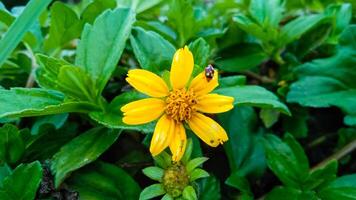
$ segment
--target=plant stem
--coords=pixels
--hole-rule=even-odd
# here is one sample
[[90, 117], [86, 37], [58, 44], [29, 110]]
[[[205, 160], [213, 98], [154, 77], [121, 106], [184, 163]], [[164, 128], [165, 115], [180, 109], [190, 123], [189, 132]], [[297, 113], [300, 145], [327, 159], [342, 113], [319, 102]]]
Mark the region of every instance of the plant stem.
[[27, 53], [31, 60], [31, 71], [29, 75], [27, 80], [26, 85], [25, 87], [28, 88], [32, 88], [34, 86], [35, 78], [35, 72], [38, 66], [37, 67], [36, 59], [34, 53], [29, 45], [25, 43], [25, 47], [26, 47], [28, 51], [27, 52], [29, 53]]
[[336, 152], [321, 162], [312, 168], [311, 171], [313, 171], [319, 168], [322, 168], [328, 164], [332, 161], [334, 160], [338, 160], [342, 158], [356, 149], [356, 139], [345, 146], [341, 149]]
[[275, 83], [275, 80], [265, 76], [262, 76], [258, 74], [248, 70], [244, 71], [240, 73], [243, 74], [247, 76], [251, 77], [261, 82], [262, 83]]

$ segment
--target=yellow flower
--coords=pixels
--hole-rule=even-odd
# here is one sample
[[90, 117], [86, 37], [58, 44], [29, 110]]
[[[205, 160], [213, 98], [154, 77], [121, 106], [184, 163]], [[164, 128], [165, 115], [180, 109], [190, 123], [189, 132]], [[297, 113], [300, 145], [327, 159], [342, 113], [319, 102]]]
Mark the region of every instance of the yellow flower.
[[169, 146], [172, 153], [172, 161], [179, 161], [182, 157], [185, 151], [187, 138], [184, 127], [185, 122], [197, 136], [210, 146], [215, 147], [229, 139], [224, 129], [216, 122], [201, 113], [218, 113], [225, 112], [233, 108], [233, 104], [234, 98], [216, 94], [208, 94], [218, 86], [218, 74], [216, 69], [212, 77], [207, 77], [204, 71], [198, 75], [188, 84], [193, 70], [194, 64], [193, 56], [187, 46], [176, 51], [173, 58], [170, 75], [171, 90], [162, 78], [155, 74], [146, 70], [138, 69], [130, 70], [126, 79], [128, 83], [140, 92], [151, 97], [126, 104], [121, 109], [124, 115], [123, 122], [130, 125], [135, 125], [144, 124], [159, 119], [156, 125], [150, 146], [150, 151], [154, 157]]

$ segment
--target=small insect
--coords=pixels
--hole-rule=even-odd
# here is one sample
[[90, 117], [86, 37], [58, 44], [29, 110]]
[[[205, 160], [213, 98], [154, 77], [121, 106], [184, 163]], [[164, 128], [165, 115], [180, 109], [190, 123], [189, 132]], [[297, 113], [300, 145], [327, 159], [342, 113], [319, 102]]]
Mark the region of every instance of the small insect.
[[214, 77], [214, 73], [215, 71], [212, 65], [210, 63], [205, 69], [205, 76], [208, 82]]

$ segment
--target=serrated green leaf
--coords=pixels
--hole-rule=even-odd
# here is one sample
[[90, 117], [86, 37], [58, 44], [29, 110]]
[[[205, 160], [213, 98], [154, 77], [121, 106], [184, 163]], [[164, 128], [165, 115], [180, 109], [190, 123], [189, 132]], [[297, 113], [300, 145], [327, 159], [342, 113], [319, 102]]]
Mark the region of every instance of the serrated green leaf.
[[94, 161], [106, 150], [116, 141], [121, 132], [103, 128], [101, 127], [90, 129], [90, 130], [77, 137], [62, 147], [59, 152], [54, 155], [52, 161], [51, 168], [55, 175], [55, 187], [58, 188], [62, 182], [68, 175], [68, 173], [78, 169], [83, 166], [89, 163]]
[[80, 199], [92, 200], [115, 199], [138, 199], [141, 190], [139, 186], [131, 176], [126, 172], [122, 169], [114, 165], [108, 163], [100, 162], [96, 162], [83, 168], [73, 173], [70, 178], [66, 182], [74, 189], [79, 192]]
[[0, 197], [10, 200], [20, 199], [23, 200], [30, 200], [35, 199], [37, 189], [40, 184], [42, 176], [42, 169], [41, 164], [37, 161], [27, 164], [22, 164], [17, 167], [16, 168], [11, 175], [7, 176], [3, 181], [3, 185], [0, 188]]
[[171, 65], [172, 59], [176, 49], [173, 45], [158, 34], [152, 31], [148, 31], [138, 27], [134, 28], [130, 37], [130, 40], [134, 53], [140, 64], [141, 68], [157, 73], [161, 73], [165, 70], [169, 70]]
[[147, 187], [142, 191], [140, 195], [139, 200], [145, 200], [152, 199], [152, 198], [160, 196], [166, 193], [161, 184], [154, 184], [152, 185]]
[[145, 168], [142, 170], [143, 174], [144, 174], [148, 177], [152, 179], [152, 180], [161, 181], [164, 174], [164, 170], [161, 168], [153, 166]]
[[[112, 11], [109, 10], [100, 15], [95, 21], [93, 25], [86, 24], [82, 33], [81, 40], [78, 46], [75, 64], [83, 69], [92, 79], [95, 83], [97, 90], [101, 92], [114, 71], [124, 49], [127, 40], [131, 31], [131, 27], [135, 19], [135, 14], [129, 9], [119, 8]], [[116, 23], [116, 26], [111, 25]]]

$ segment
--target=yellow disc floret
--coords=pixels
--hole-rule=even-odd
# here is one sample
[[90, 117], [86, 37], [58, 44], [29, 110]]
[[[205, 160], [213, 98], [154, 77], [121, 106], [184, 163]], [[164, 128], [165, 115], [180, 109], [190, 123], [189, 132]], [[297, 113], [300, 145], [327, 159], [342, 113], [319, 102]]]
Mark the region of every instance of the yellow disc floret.
[[194, 111], [195, 112], [196, 111], [195, 106], [197, 103], [197, 98], [193, 91], [188, 91], [184, 88], [182, 89], [174, 90], [170, 92], [170, 93], [166, 99], [166, 113], [170, 118], [175, 120], [176, 122], [180, 122], [185, 121], [190, 119]]

